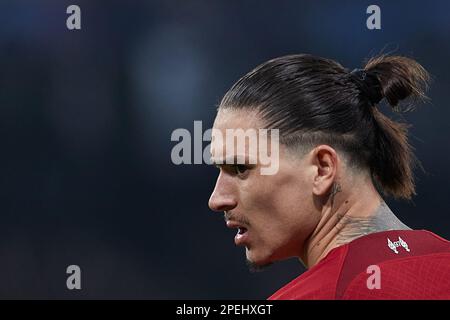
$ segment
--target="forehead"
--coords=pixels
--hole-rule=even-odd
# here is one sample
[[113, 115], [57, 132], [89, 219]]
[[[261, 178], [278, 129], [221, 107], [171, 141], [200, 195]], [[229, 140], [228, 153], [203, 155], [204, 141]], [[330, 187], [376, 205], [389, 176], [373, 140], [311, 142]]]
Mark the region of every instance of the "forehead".
[[240, 163], [248, 161], [254, 163], [258, 162], [257, 160], [260, 143], [267, 142], [266, 138], [260, 135], [260, 129], [263, 129], [263, 122], [257, 112], [252, 110], [220, 109], [216, 117], [213, 128], [211, 146], [212, 162], [220, 162], [226, 159], [235, 159], [225, 161], [237, 161]]
[[214, 129], [220, 130], [233, 129], [256, 129], [263, 128], [263, 122], [260, 117], [257, 111], [253, 110], [237, 109], [226, 108], [224, 109], [219, 109], [216, 118], [214, 122]]

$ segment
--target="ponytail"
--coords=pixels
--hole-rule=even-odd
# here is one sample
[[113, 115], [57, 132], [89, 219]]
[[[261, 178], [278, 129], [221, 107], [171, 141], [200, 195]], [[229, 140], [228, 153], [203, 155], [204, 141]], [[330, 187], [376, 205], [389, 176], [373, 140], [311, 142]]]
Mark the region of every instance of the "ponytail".
[[[409, 199], [416, 194], [415, 189], [413, 170], [420, 163], [413, 153], [413, 149], [407, 138], [409, 125], [404, 123], [396, 122], [384, 115], [376, 108], [371, 108], [374, 119], [374, 149], [369, 164], [375, 185], [386, 194], [399, 198]], [[402, 111], [398, 103], [407, 99], [413, 101], [408, 106], [407, 110], [412, 110], [415, 100], [426, 99], [425, 92], [428, 87], [429, 76], [426, 70], [415, 61], [409, 58], [398, 56], [380, 56], [369, 60], [364, 69], [368, 73], [375, 76], [379, 82], [382, 99], [384, 98], [394, 111]]]

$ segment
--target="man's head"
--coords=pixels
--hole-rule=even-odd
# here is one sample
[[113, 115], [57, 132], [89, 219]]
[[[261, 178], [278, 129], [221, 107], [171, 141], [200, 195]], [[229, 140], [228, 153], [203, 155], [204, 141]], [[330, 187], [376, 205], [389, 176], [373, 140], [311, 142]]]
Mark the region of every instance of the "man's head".
[[[225, 135], [227, 129], [242, 129], [246, 130], [279, 129], [279, 151], [277, 173], [270, 175], [262, 175], [260, 170], [263, 165], [259, 159], [249, 164], [249, 151], [254, 146], [238, 151], [228, 145], [226, 140], [211, 140], [212, 161], [219, 164], [220, 171], [214, 191], [209, 202], [210, 209], [224, 213], [228, 226], [240, 229], [235, 239], [237, 244], [245, 245], [247, 259], [256, 266], [261, 266], [293, 256], [302, 256], [305, 243], [320, 221], [321, 207], [328, 198], [338, 180], [347, 187], [354, 188], [362, 181], [376, 184], [380, 191], [398, 197], [409, 198], [414, 192], [412, 169], [415, 160], [406, 139], [406, 125], [392, 121], [380, 113], [375, 106], [383, 97], [395, 106], [400, 100], [413, 95], [422, 96], [421, 87], [426, 80], [426, 73], [418, 64], [408, 58], [398, 57], [385, 57], [373, 59], [366, 64], [364, 77], [357, 76], [334, 61], [309, 55], [292, 55], [268, 61], [241, 78], [226, 94], [220, 104], [214, 126], [215, 130]], [[244, 160], [237, 163], [224, 162], [223, 157]], [[268, 143], [278, 143], [269, 137]]]

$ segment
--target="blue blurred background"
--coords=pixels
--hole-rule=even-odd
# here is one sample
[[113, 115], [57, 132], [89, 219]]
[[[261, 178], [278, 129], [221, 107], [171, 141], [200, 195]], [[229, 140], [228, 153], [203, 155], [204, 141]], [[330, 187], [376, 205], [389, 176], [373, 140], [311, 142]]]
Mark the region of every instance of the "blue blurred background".
[[[173, 165], [170, 158], [172, 130], [183, 127], [193, 132], [193, 120], [202, 120], [204, 129], [211, 127], [215, 114], [215, 106], [234, 81], [258, 64], [275, 57], [292, 53], [309, 53], [334, 59], [350, 69], [361, 67], [364, 59], [383, 50], [413, 57], [428, 69], [434, 79], [429, 93], [431, 102], [402, 117], [412, 124], [411, 141], [425, 169], [417, 172], [417, 196], [410, 202], [387, 201], [395, 213], [412, 228], [429, 230], [450, 239], [450, 204], [446, 199], [450, 174], [449, 127], [450, 69], [450, 5], [448, 1], [266, 1], [72, 1], [37, 1], [1, 0], [0, 8], [0, 298], [59, 298], [218, 299], [222, 298], [263, 299], [305, 270], [296, 259], [282, 262], [261, 273], [250, 273], [244, 264], [244, 250], [233, 245], [234, 230], [225, 229], [223, 214], [211, 213], [206, 203], [215, 183], [216, 169], [203, 165]], [[66, 266], [78, 264], [82, 271], [82, 291], [66, 289]], [[81, 7], [81, 30], [69, 31], [66, 27], [66, 7], [75, 3]], [[368, 30], [366, 8], [373, 3], [381, 7], [381, 30]]]

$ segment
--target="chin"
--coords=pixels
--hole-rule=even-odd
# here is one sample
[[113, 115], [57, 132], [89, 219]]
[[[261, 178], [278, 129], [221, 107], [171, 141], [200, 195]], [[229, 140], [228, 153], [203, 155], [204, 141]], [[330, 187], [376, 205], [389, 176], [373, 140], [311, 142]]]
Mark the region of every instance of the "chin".
[[265, 269], [273, 264], [273, 262], [257, 263], [249, 259], [247, 259], [246, 262], [248, 269], [249, 267], [250, 272], [259, 272], [265, 270]]
[[246, 249], [246, 263], [250, 270], [250, 271], [254, 272], [261, 271], [269, 266], [273, 264], [274, 261], [271, 260], [268, 255], [264, 255], [260, 254], [259, 257], [256, 252], [252, 252], [252, 250]]

